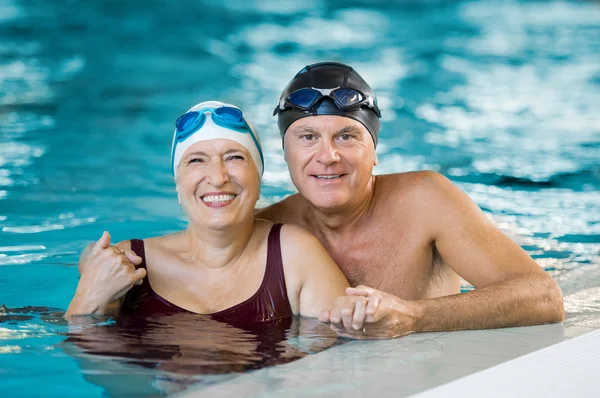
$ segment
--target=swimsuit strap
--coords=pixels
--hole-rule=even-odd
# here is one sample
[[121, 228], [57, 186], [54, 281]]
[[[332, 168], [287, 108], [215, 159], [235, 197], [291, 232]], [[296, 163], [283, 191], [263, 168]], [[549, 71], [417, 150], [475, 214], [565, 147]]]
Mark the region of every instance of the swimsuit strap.
[[266, 273], [268, 273], [268, 284], [272, 292], [273, 291], [278, 291], [285, 309], [281, 308], [279, 309], [280, 313], [287, 312], [291, 316], [292, 312], [288, 297], [283, 264], [281, 247], [280, 234], [283, 224], [275, 224], [271, 229], [268, 240], [267, 268]]
[[131, 250], [135, 252], [135, 254], [142, 258], [142, 261], [140, 265], [136, 266], [136, 270], [137, 269], [141, 268], [146, 269], [145, 249], [144, 245], [144, 241], [140, 239], [132, 239], [130, 240], [131, 244]]
[[267, 269], [274, 265], [274, 269], [270, 272], [281, 270], [281, 276], [283, 276], [283, 265], [281, 249], [280, 240], [280, 232], [283, 224], [274, 224], [269, 233], [268, 240], [268, 244], [267, 265]]

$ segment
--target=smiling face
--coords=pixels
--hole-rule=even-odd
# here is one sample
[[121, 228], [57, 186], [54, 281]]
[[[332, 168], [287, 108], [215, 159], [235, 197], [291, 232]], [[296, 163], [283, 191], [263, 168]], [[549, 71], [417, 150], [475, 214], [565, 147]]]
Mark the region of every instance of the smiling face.
[[364, 126], [359, 122], [349, 118], [340, 116], [310, 116], [295, 121], [288, 129], [284, 137], [285, 158], [294, 184], [301, 194], [315, 206], [322, 209], [332, 210], [358, 204], [363, 199], [365, 190], [372, 178], [372, 170], [377, 161], [373, 140]]
[[178, 166], [176, 182], [176, 188], [180, 202], [191, 223], [213, 229], [224, 229], [230, 226], [241, 223], [252, 217], [255, 205], [259, 197], [260, 185], [259, 175], [255, 164], [246, 148], [236, 142], [225, 139], [214, 139], [195, 143], [185, 151]]

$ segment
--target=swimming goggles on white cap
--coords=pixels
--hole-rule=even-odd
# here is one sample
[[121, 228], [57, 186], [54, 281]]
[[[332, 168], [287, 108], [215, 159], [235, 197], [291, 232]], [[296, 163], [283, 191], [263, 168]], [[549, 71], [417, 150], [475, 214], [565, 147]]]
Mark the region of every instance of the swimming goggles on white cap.
[[245, 118], [242, 111], [235, 106], [216, 101], [208, 101], [196, 105], [176, 120], [172, 149], [172, 164], [174, 176], [185, 151], [196, 142], [214, 139], [227, 139], [237, 142], [248, 150], [261, 176], [264, 170], [264, 160], [260, 140], [254, 128]]

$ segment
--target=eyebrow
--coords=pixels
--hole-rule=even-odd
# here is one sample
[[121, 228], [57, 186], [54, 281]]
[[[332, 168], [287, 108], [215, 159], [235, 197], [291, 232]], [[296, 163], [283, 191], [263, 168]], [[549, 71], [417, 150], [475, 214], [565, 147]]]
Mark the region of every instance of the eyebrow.
[[[201, 151], [195, 151], [186, 155], [185, 158], [188, 158], [192, 156], [200, 156], [209, 157], [211, 156]], [[222, 155], [227, 155], [233, 153], [243, 153], [245, 152], [241, 149], [230, 149], [221, 154]]]
[[320, 134], [319, 133], [318, 129], [316, 129], [310, 126], [298, 126], [300, 127], [295, 127], [292, 131], [293, 134], [307, 133], [318, 134]]
[[203, 156], [207, 157], [209, 156], [205, 153], [200, 151], [196, 151], [186, 154], [184, 158], [188, 158], [192, 156]]
[[[300, 126], [292, 129], [292, 134], [309, 133], [316, 134], [320, 134], [319, 130], [314, 128], [311, 126]], [[357, 126], [349, 125], [338, 130], [335, 134], [343, 134], [350, 133], [361, 134], [361, 130]]]
[[344, 134], [351, 133], [360, 134], [361, 132], [361, 128], [360, 130], [357, 126], [349, 125], [351, 126], [347, 126], [337, 131], [337, 134]]
[[244, 153], [244, 150], [242, 149], [230, 149], [226, 151], [222, 154], [225, 155], [233, 153]]

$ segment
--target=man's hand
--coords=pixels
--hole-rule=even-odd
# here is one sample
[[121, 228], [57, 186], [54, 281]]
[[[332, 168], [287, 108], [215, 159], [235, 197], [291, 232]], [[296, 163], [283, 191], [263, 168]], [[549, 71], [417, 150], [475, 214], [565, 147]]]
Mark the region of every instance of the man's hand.
[[67, 311], [66, 315], [102, 313], [108, 304], [123, 297], [133, 286], [141, 284], [146, 275], [146, 269], [136, 269], [135, 265], [141, 264], [142, 258], [138, 256], [131, 250], [125, 250], [110, 244], [110, 236], [109, 232], [104, 232], [101, 238], [96, 242], [84, 264], [80, 267], [81, 277], [74, 297]]
[[332, 330], [336, 331], [341, 336], [359, 339], [378, 339], [398, 337], [411, 333], [415, 331], [415, 325], [419, 318], [420, 311], [416, 303], [400, 299], [392, 295], [366, 286], [361, 285], [354, 288], [346, 289], [347, 296], [339, 297], [331, 310], [323, 312], [319, 318], [323, 322], [329, 323]]

